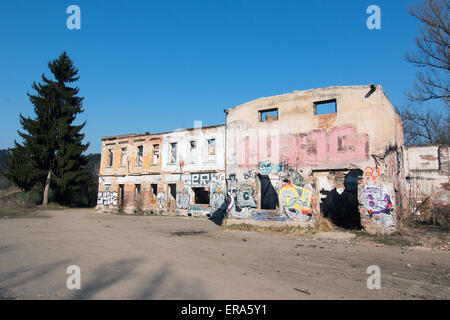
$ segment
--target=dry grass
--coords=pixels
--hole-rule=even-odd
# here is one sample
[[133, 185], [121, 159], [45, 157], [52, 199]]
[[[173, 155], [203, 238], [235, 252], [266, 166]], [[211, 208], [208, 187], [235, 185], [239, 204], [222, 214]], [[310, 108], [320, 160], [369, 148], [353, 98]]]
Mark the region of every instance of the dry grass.
[[313, 235], [318, 233], [331, 231], [336, 229], [329, 220], [323, 218], [319, 218], [316, 222], [313, 227], [305, 227], [288, 225], [284, 226], [270, 226], [264, 227], [251, 224], [244, 223], [240, 224], [227, 225], [225, 219], [222, 225], [222, 229], [227, 230], [236, 230], [248, 232], [257, 232], [267, 234], [290, 235], [297, 235], [308, 236]]
[[364, 231], [353, 231], [357, 236], [357, 238], [362, 239], [368, 240], [377, 243], [393, 246], [399, 246], [403, 247], [412, 246], [420, 246], [423, 244], [408, 235], [401, 232], [395, 232], [391, 234], [370, 234]]
[[14, 218], [37, 217], [37, 212], [43, 210], [60, 210], [67, 208], [55, 203], [50, 203], [45, 206], [35, 204], [35, 200], [36, 194], [30, 193], [25, 193], [15, 187], [13, 187], [8, 189], [0, 190], [0, 218]]

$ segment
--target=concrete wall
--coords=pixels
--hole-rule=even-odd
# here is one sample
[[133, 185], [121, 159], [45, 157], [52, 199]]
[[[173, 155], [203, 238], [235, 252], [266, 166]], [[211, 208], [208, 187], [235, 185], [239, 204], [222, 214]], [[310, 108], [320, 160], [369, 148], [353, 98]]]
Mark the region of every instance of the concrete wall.
[[[400, 119], [380, 86], [355, 86], [351, 87], [332, 87], [292, 93], [254, 100], [226, 111], [227, 140], [226, 151], [226, 173], [230, 192], [234, 192], [238, 211], [231, 208], [231, 216], [240, 218], [311, 221], [320, 212], [323, 201], [329, 191], [345, 189], [344, 182], [349, 172], [359, 172], [355, 181], [359, 192], [361, 215], [367, 215], [383, 228], [389, 228], [395, 224], [395, 213], [394, 178], [391, 173], [399, 171], [395, 160], [386, 164], [386, 155], [393, 154], [395, 159], [403, 143], [403, 133]], [[337, 112], [320, 115], [315, 115], [315, 103], [335, 99]], [[262, 122], [260, 111], [278, 109], [278, 119], [269, 116], [268, 121]], [[240, 199], [241, 192], [253, 201], [243, 203]], [[270, 202], [277, 203], [271, 208], [263, 199], [269, 194]], [[364, 200], [374, 196], [378, 205], [372, 207], [373, 201]]]

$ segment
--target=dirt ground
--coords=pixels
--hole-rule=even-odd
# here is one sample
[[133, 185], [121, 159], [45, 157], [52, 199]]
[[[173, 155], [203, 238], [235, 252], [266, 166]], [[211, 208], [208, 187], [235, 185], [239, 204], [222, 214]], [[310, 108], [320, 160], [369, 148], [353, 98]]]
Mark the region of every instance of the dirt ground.
[[[284, 299], [450, 299], [450, 253], [423, 248], [381, 245], [359, 238], [348, 240], [317, 239], [313, 237], [285, 236], [228, 230], [223, 229], [207, 219], [195, 218], [148, 216], [127, 216], [97, 213], [87, 209], [69, 209], [63, 210], [39, 211], [31, 216], [18, 219], [0, 219], [0, 299]], [[70, 264], [81, 267], [81, 290], [70, 290], [66, 288], [67, 268]], [[368, 290], [366, 269], [373, 264], [381, 268], [381, 289]]]

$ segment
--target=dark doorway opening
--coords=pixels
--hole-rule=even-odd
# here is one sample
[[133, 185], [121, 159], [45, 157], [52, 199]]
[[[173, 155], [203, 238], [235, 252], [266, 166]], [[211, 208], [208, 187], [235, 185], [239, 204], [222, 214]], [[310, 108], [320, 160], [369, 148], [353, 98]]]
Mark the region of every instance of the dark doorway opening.
[[260, 203], [261, 209], [270, 210], [275, 210], [278, 208], [279, 204], [278, 199], [278, 195], [275, 189], [272, 184], [268, 175], [259, 175], [260, 184], [261, 188], [261, 196]]
[[119, 212], [123, 212], [124, 202], [124, 186], [123, 184], [119, 184]]
[[176, 200], [176, 184], [169, 184], [169, 191], [171, 198], [171, 200]]
[[151, 184], [152, 195], [152, 199], [156, 199], [157, 197], [157, 184]]
[[347, 229], [362, 229], [360, 215], [358, 207], [359, 203], [358, 198], [358, 183], [359, 177], [363, 174], [362, 170], [357, 169], [349, 171], [344, 180], [344, 185], [345, 189], [340, 194], [336, 188], [329, 192], [321, 208], [322, 208], [324, 217], [328, 218], [337, 226]]
[[135, 207], [137, 212], [139, 212], [141, 208], [141, 186], [140, 184], [136, 184], [135, 187]]

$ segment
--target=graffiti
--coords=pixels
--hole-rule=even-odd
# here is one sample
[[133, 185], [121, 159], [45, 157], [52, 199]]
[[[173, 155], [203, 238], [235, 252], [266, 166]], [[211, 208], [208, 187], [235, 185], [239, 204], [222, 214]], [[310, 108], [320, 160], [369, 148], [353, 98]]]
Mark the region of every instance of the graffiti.
[[237, 183], [237, 181], [236, 174], [230, 174], [229, 177], [229, 179], [228, 179], [230, 182]]
[[253, 170], [249, 170], [248, 172], [244, 173], [244, 179], [246, 179], [247, 180], [251, 178], [255, 178], [257, 176], [257, 172], [256, 174]]
[[270, 174], [272, 172], [273, 166], [269, 161], [264, 161], [266, 162], [260, 162], [258, 165], [258, 167], [261, 173], [264, 174]]
[[290, 181], [292, 184], [303, 187], [305, 186], [305, 183], [302, 175], [301, 174], [302, 170], [297, 170], [288, 164], [286, 160], [283, 160], [277, 168], [277, 169], [280, 173], [280, 179], [283, 181]]
[[286, 222], [290, 221], [290, 218], [289, 217], [280, 215], [275, 213], [269, 212], [255, 212], [253, 216], [253, 219], [257, 221], [277, 221]]
[[376, 214], [385, 213], [389, 213], [393, 208], [390, 195], [386, 192], [377, 187], [366, 187], [362, 193], [360, 197], [360, 201], [367, 210], [369, 215]]
[[370, 181], [371, 177], [373, 181], [376, 181], [377, 178], [380, 177], [380, 168], [372, 167], [366, 167], [365, 170], [366, 181]]
[[378, 219], [375, 220], [376, 223], [383, 226], [384, 228], [388, 228], [394, 225], [394, 223], [393, 216], [387, 213], [382, 213], [378, 215]]
[[253, 213], [253, 209], [249, 208], [240, 208], [238, 212], [238, 210], [234, 210], [230, 212], [230, 213], [233, 218], [242, 219], [248, 219], [252, 218]]
[[177, 208], [182, 209], [189, 209], [190, 207], [189, 203], [190, 201], [190, 197], [188, 193], [186, 192], [180, 192], [182, 193], [177, 193], [176, 198], [176, 204]]
[[295, 185], [291, 183], [286, 183], [281, 189], [279, 198], [285, 214], [292, 219], [297, 219], [304, 220], [305, 217], [301, 216], [311, 214], [311, 203], [312, 193], [311, 191]]
[[235, 207], [235, 200], [233, 194], [232, 195], [229, 191], [227, 194], [227, 201], [228, 205], [227, 208], [227, 212], [228, 212], [232, 213], [230, 212], [234, 211]]
[[164, 201], [165, 197], [164, 193], [161, 192], [157, 194], [157, 204], [160, 209], [164, 207]]
[[237, 204], [241, 207], [251, 207], [256, 208], [257, 206], [256, 201], [254, 195], [254, 191], [252, 190], [237, 190]]
[[211, 206], [214, 211], [221, 209], [225, 202], [225, 194], [221, 192], [214, 192], [211, 197]]
[[101, 192], [98, 192], [97, 203], [99, 205], [110, 206], [108, 205], [117, 206], [118, 204], [118, 193], [116, 192], [105, 191]]
[[225, 180], [225, 175], [222, 173], [199, 173], [197, 174], [190, 174], [182, 175], [181, 180], [188, 186], [197, 187], [208, 186], [212, 185], [219, 186], [223, 184]]
[[227, 208], [227, 212], [232, 216], [230, 217], [241, 219], [246, 219], [251, 217], [252, 212], [246, 208], [242, 209], [237, 205], [237, 189], [233, 188], [227, 195], [227, 201], [228, 205]]

